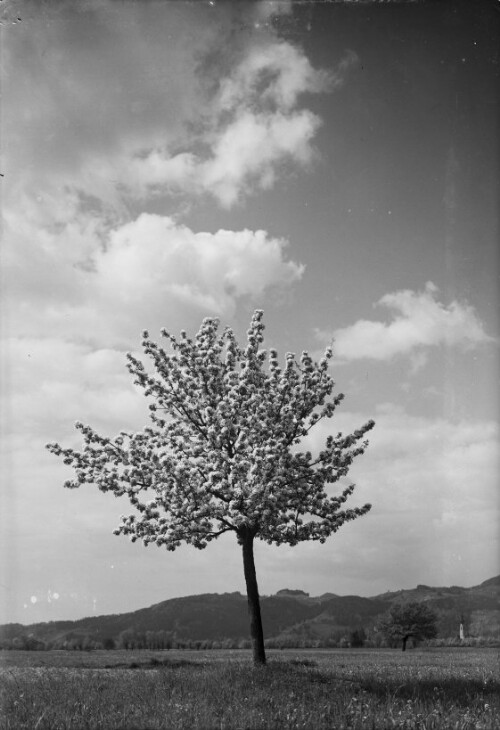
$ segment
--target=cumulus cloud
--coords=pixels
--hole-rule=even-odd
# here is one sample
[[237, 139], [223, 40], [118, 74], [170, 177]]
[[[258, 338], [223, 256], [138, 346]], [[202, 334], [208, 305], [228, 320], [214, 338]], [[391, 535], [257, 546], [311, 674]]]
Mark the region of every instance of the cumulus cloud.
[[[244, 4], [233, 10], [230, 5], [150, 3], [140, 7], [135, 3], [86, 2], [75, 7], [68, 3], [25, 8], [23, 23], [11, 29], [6, 39], [4, 132], [12, 141], [6, 163], [9, 186], [4, 204], [17, 208], [20, 192], [36, 196], [41, 189], [62, 200], [77, 189], [123, 216], [131, 200], [157, 195], [208, 195], [227, 208], [253, 191], [271, 187], [283, 162], [301, 166], [313, 159], [312, 140], [320, 124], [318, 116], [298, 104], [303, 93], [319, 93], [333, 88], [345, 70], [341, 63], [337, 76], [313, 68], [300, 48], [276, 37], [271, 18], [290, 12], [290, 2]], [[245, 33], [234, 34], [235, 21], [246, 27]], [[91, 50], [81, 38], [92, 37]]]
[[276, 164], [287, 159], [302, 163], [310, 162], [313, 152], [310, 141], [319, 125], [319, 119], [307, 110], [290, 115], [276, 113], [269, 115], [240, 111], [233, 123], [226, 128], [215, 144], [213, 157], [201, 165], [201, 184], [215, 196], [224, 207], [229, 207], [254, 185], [262, 189], [268, 189], [273, 186], [276, 178]]
[[[185, 316], [213, 313], [230, 315], [241, 297], [261, 297], [266, 290], [299, 281], [303, 268], [285, 257], [286, 243], [261, 231], [196, 232], [173, 221], [170, 216], [137, 215], [161, 194], [163, 210], [178, 213], [183, 204], [207, 194], [228, 208], [256, 188], [267, 189], [273, 185], [284, 161], [304, 166], [313, 158], [312, 140], [320, 120], [298, 102], [306, 91], [326, 91], [330, 82], [326, 73], [313, 69], [301, 50], [277, 38], [271, 18], [291, 11], [288, 2], [212, 6], [169, 3], [118, 3], [89, 0], [85, 3], [19, 4], [24, 19], [6, 34], [3, 132], [11, 140], [4, 168], [6, 183], [3, 211], [5, 218], [3, 261], [8, 308], [4, 330], [29, 338], [40, 332], [80, 341], [91, 333], [96, 347], [108, 342], [118, 346], [145, 327], [175, 326], [180, 311]], [[245, 33], [234, 33], [234, 22], [244, 21]]]
[[114, 296], [146, 311], [151, 307], [143, 302], [151, 290], [159, 300], [165, 295], [178, 297], [206, 311], [228, 314], [233, 310], [236, 298], [246, 296], [260, 297], [270, 285], [290, 284], [302, 276], [304, 266], [282, 259], [286, 243], [283, 239], [270, 238], [265, 231], [232, 231], [220, 230], [215, 233], [194, 232], [186, 226], [176, 224], [171, 218], [142, 213], [138, 219], [112, 232], [107, 249], [97, 253], [95, 259], [95, 274], [102, 292], [111, 291]]
[[34, 247], [28, 235], [11, 243], [5, 260], [10, 300], [18, 302], [11, 312], [11, 327], [17, 336], [32, 337], [38, 332], [46, 332], [78, 341], [90, 339], [96, 343], [112, 342], [125, 348], [146, 327], [154, 330], [179, 324], [179, 311], [185, 317], [212, 314], [231, 316], [239, 299], [260, 299], [269, 288], [288, 286], [301, 279], [304, 269], [302, 265], [286, 258], [287, 240], [272, 237], [262, 230], [195, 232], [169, 217], [143, 213], [135, 220], [89, 238], [84, 238], [80, 249], [75, 238], [71, 247], [65, 247], [68, 229], [44, 235], [42, 244]]
[[471, 348], [494, 340], [486, 333], [482, 323], [472, 307], [466, 302], [453, 301], [447, 306], [437, 300], [438, 289], [432, 282], [428, 282], [424, 291], [403, 290], [388, 294], [381, 298], [376, 305], [386, 307], [392, 314], [392, 320], [388, 322], [369, 320], [359, 320], [351, 326], [338, 329], [331, 333], [317, 330], [317, 336], [324, 341], [334, 340], [334, 349], [337, 356], [344, 360], [369, 359], [388, 361], [398, 355], [411, 355], [415, 358], [413, 362], [414, 371], [425, 365], [425, 356], [416, 352], [423, 348], [441, 345]]
[[335, 82], [335, 76], [323, 70], [315, 70], [301, 50], [287, 42], [268, 38], [246, 48], [235, 68], [222, 78], [205, 114], [204, 125], [195, 142], [205, 150], [203, 154], [184, 149], [173, 156], [167, 146], [130, 159], [122, 177], [137, 195], [146, 194], [156, 187], [202, 194], [209, 193], [223, 206], [228, 208], [255, 188], [267, 189], [273, 185], [278, 167], [285, 161], [305, 166], [313, 159], [312, 139], [321, 123], [319, 117], [308, 110], [298, 108], [299, 97], [305, 93], [317, 93], [330, 90]]
[[267, 104], [272, 108], [279, 108], [284, 111], [289, 111], [296, 105], [299, 95], [305, 93], [327, 91], [331, 83], [331, 75], [324, 71], [314, 69], [305, 55], [297, 48], [282, 40], [265, 46], [259, 45], [250, 47], [242, 60], [229, 76], [221, 81], [220, 90], [216, 98], [216, 102], [221, 110], [230, 110], [242, 104], [250, 108], [258, 104]]

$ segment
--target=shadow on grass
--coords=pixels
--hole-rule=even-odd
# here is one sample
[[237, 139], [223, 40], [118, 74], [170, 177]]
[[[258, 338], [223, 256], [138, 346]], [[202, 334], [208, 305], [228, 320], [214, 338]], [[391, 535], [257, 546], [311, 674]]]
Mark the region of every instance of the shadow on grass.
[[291, 659], [285, 666], [308, 667], [317, 667], [319, 663], [311, 659], [303, 658], [297, 658], [295, 659]]
[[409, 700], [435, 703], [439, 701], [445, 703], [452, 703], [462, 706], [468, 706], [474, 700], [480, 698], [486, 698], [490, 696], [498, 697], [500, 693], [500, 681], [490, 680], [485, 683], [479, 680], [463, 679], [458, 678], [437, 680], [433, 679], [424, 679], [412, 682], [400, 683], [394, 680], [388, 681], [377, 680], [373, 679], [365, 680], [357, 680], [356, 685], [361, 689], [382, 699], [397, 698], [404, 700]]
[[423, 679], [404, 682], [399, 681], [395, 678], [387, 679], [371, 677], [365, 679], [361, 676], [355, 677], [343, 677], [318, 668], [318, 664], [314, 661], [297, 659], [292, 661], [271, 663], [273, 672], [291, 675], [300, 676], [305, 684], [327, 684], [341, 686], [349, 686], [352, 693], [366, 692], [381, 700], [400, 699], [404, 701], [409, 700], [435, 704], [436, 702], [451, 703], [461, 706], [469, 706], [472, 701], [479, 699], [483, 700], [498, 698], [500, 694], [500, 680], [490, 679], [486, 681], [456, 677], [439, 679]]
[[142, 670], [147, 669], [158, 669], [162, 668], [175, 669], [183, 667], [188, 667], [196, 669], [200, 669], [205, 666], [202, 662], [180, 659], [165, 659], [161, 660], [155, 657], [154, 657], [146, 661], [142, 662], [133, 661], [128, 663], [110, 664], [104, 665], [104, 669], [138, 669]]

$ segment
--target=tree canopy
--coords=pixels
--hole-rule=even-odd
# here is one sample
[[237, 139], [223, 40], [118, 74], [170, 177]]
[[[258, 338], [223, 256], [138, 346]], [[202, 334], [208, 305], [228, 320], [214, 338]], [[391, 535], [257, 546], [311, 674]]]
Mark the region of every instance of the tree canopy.
[[162, 334], [169, 346], [168, 351], [157, 344], [144, 332], [142, 347], [152, 366], [147, 369], [141, 360], [128, 353], [127, 364], [131, 375], [150, 400], [151, 425], [136, 433], [121, 431], [114, 439], [99, 435], [89, 426], [75, 423], [86, 444], [81, 452], [52, 442], [46, 447], [75, 469], [75, 477], [64, 484], [71, 489], [94, 483], [102, 491], [127, 497], [136, 512], [123, 517], [114, 532], [175, 551], [184, 541], [200, 549], [225, 532], [234, 532], [243, 547], [245, 578], [256, 583], [252, 547], [254, 537], [270, 543], [295, 545], [304, 539], [323, 542], [343, 524], [369, 512], [370, 505], [346, 509], [342, 507], [354, 490], [354, 485], [345, 486], [339, 495], [329, 495], [326, 488], [346, 476], [354, 458], [363, 453], [367, 445], [365, 435], [374, 425], [372, 419], [349, 435], [330, 435], [319, 454], [298, 450], [301, 441], [319, 421], [331, 418], [344, 395], [332, 396], [334, 383], [327, 369], [333, 352], [329, 347], [318, 364], [305, 351], [298, 359], [288, 352], [281, 367], [276, 349], [263, 350], [263, 311], [257, 310], [252, 317], [244, 349], [239, 345], [233, 330], [227, 327], [221, 332], [218, 318], [206, 318], [193, 340], [183, 330], [178, 339], [163, 329]]
[[437, 616], [424, 602], [411, 602], [406, 604], [394, 604], [387, 615], [383, 617], [379, 625], [379, 630], [392, 642], [402, 642], [402, 646], [403, 652], [406, 648], [406, 643], [410, 637], [417, 641], [424, 639], [433, 638], [437, 635], [437, 630], [436, 626]]

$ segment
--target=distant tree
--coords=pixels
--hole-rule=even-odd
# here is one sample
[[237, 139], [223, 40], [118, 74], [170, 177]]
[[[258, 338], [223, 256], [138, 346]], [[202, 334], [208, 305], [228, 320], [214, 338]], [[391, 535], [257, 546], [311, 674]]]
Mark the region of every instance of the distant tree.
[[12, 648], [16, 650], [22, 650], [26, 649], [26, 637], [23, 635], [19, 636], [15, 636], [12, 640]]
[[72, 650], [73, 651], [81, 651], [83, 647], [83, 637], [81, 636], [70, 636], [72, 637], [68, 637], [68, 641], [67, 645], [68, 649]]
[[173, 632], [162, 631], [160, 632], [161, 648], [168, 650], [173, 647], [174, 637]]
[[358, 629], [356, 629], [350, 633], [349, 641], [351, 648], [359, 648], [363, 647], [366, 639], [366, 633], [363, 627]]
[[15, 641], [19, 637], [19, 643], [16, 642], [15, 648], [21, 648], [25, 650], [32, 651], [42, 651], [46, 649], [46, 645], [45, 642], [39, 639], [32, 633], [28, 635], [22, 635], [13, 640]]
[[136, 635], [135, 631], [131, 628], [123, 630], [118, 636], [117, 641], [117, 648], [121, 649], [130, 650], [137, 648], [136, 645]]
[[94, 642], [91, 640], [90, 636], [86, 635], [82, 637], [81, 649], [85, 651], [90, 651], [95, 648]]
[[424, 603], [420, 602], [412, 602], [407, 604], [395, 604], [390, 610], [387, 615], [382, 618], [378, 628], [386, 637], [391, 642], [402, 642], [402, 650], [405, 651], [407, 642], [410, 637], [415, 641], [419, 641], [423, 639], [434, 638], [437, 634], [437, 630], [436, 626], [437, 618], [436, 614]]
[[102, 645], [104, 650], [114, 650], [115, 648], [115, 641], [113, 637], [105, 637], [103, 640]]
[[74, 468], [77, 476], [64, 484], [71, 489], [93, 483], [102, 491], [126, 496], [139, 513], [124, 517], [114, 532], [173, 550], [185, 542], [201, 549], [225, 532], [234, 532], [242, 551], [255, 663], [265, 663], [264, 643], [253, 548], [255, 537], [268, 543], [295, 545], [304, 540], [324, 541], [344, 523], [367, 513], [371, 506], [341, 509], [355, 487], [351, 484], [337, 496], [328, 496], [325, 487], [345, 477], [354, 458], [363, 453], [368, 443], [362, 439], [375, 423], [371, 420], [350, 435], [328, 436], [324, 449], [317, 455], [297, 450], [301, 439], [321, 420], [331, 418], [344, 395], [331, 396], [335, 384], [327, 371], [332, 352], [330, 347], [318, 364], [304, 351], [298, 361], [293, 353], [287, 353], [284, 368], [280, 367], [276, 350], [269, 350], [269, 365], [265, 367], [267, 352], [259, 349], [263, 339], [262, 310], [254, 313], [243, 350], [230, 327], [219, 333], [219, 319], [207, 318], [193, 341], [182, 331], [179, 340], [163, 329], [162, 334], [171, 347], [168, 353], [144, 334], [143, 347], [156, 372], [148, 372], [140, 360], [128, 353], [128, 369], [153, 402], [150, 406], [152, 425], [137, 433], [122, 432], [112, 439], [98, 435], [91, 427], [76, 423], [85, 443], [83, 451], [64, 449], [54, 442], [46, 447]]

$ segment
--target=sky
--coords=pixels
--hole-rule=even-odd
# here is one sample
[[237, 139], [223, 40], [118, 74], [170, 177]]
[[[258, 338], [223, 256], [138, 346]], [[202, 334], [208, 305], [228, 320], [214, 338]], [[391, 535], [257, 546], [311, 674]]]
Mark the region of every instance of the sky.
[[369, 596], [420, 584], [473, 586], [499, 573], [499, 411], [498, 4], [494, 2], [255, 2], [127, 0], [9, 2], [1, 8], [2, 78], [1, 420], [1, 622], [28, 623], [130, 611], [185, 594], [245, 591], [241, 553], [234, 537], [225, 535], [202, 551], [184, 545], [172, 554], [111, 534], [130, 505], [90, 487], [63, 489], [70, 470], [44, 448], [49, 441], [76, 448], [82, 444], [73, 424], [81, 420], [107, 436], [148, 425], [148, 404], [126, 370], [126, 352], [139, 353], [142, 330], [196, 333], [204, 317], [217, 316], [243, 339], [254, 308], [265, 311], [266, 347], [319, 356], [334, 339], [332, 374], [345, 399], [332, 420], [310, 434], [308, 447], [319, 450], [329, 432], [349, 432], [373, 417], [367, 452], [353, 463], [349, 477], [357, 486], [349, 506], [373, 503], [371, 513], [345, 526], [326, 542], [287, 547], [255, 546], [260, 593], [266, 596], [284, 588]]

